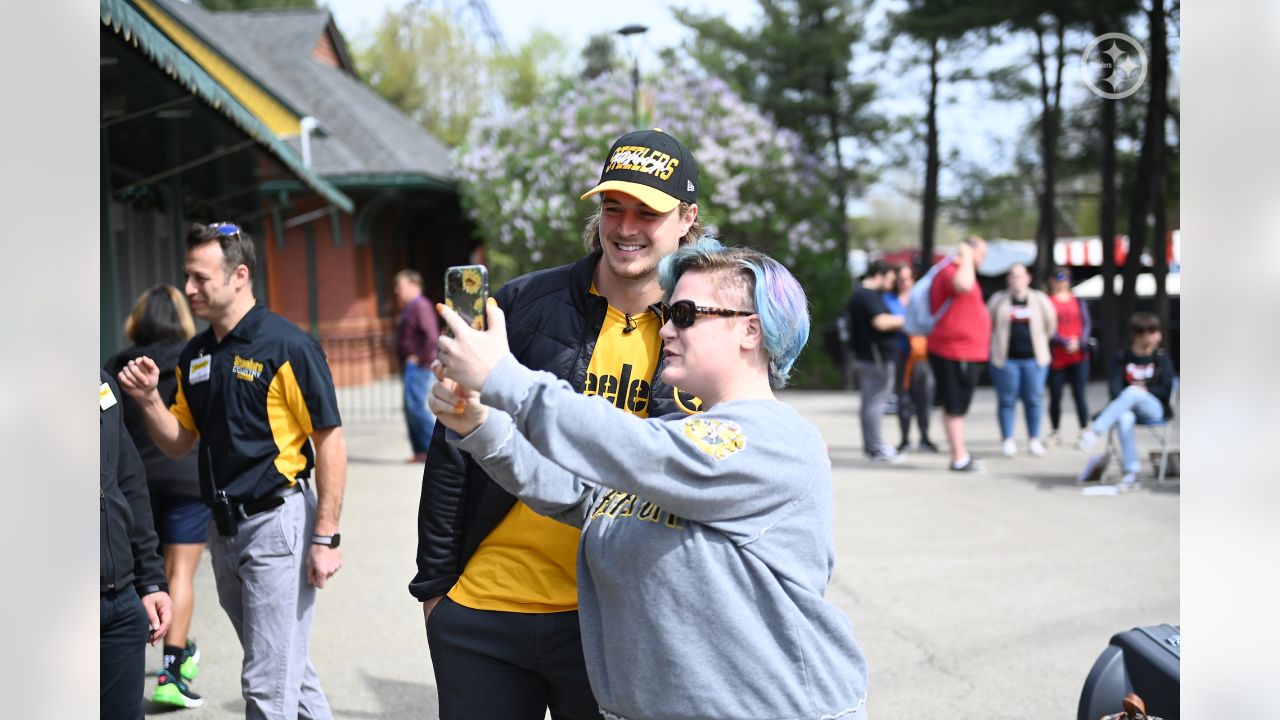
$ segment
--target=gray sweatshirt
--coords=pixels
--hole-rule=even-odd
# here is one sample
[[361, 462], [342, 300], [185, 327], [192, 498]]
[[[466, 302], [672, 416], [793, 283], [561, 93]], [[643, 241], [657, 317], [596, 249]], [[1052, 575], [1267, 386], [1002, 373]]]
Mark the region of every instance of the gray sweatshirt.
[[825, 445], [817, 429], [787, 405], [773, 400], [743, 400], [723, 403], [702, 414], [643, 419], [616, 410], [607, 400], [576, 394], [567, 383], [548, 373], [530, 371], [507, 355], [482, 388], [482, 401], [494, 409], [485, 424], [463, 439], [451, 433], [450, 441], [473, 456], [495, 481], [538, 512], [582, 528], [577, 571], [583, 647], [592, 689], [606, 717], [621, 720], [778, 720], [865, 717], [866, 664], [846, 615], [823, 598], [834, 565], [831, 471]]

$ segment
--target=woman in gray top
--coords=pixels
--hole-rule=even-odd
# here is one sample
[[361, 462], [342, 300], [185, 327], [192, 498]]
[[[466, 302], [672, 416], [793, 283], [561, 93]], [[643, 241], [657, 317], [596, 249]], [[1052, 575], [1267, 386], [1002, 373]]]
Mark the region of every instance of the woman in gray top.
[[808, 302], [795, 278], [777, 262], [756, 251], [705, 241], [683, 247], [663, 261], [659, 276], [669, 304], [662, 380], [700, 397], [706, 412], [645, 419], [618, 412], [604, 399], [576, 394], [564, 380], [520, 366], [507, 349], [503, 313], [491, 302], [488, 332], [474, 331], [449, 310], [440, 309], [455, 337], [440, 339], [439, 370], [445, 379], [431, 394], [432, 409], [451, 432], [449, 440], [475, 457], [493, 479], [539, 512], [582, 528], [577, 577], [584, 649], [593, 692], [605, 717], [612, 719], [778, 720], [865, 717], [866, 664], [846, 615], [823, 599], [834, 565], [831, 468], [819, 430], [773, 395], [784, 383], [809, 334]]

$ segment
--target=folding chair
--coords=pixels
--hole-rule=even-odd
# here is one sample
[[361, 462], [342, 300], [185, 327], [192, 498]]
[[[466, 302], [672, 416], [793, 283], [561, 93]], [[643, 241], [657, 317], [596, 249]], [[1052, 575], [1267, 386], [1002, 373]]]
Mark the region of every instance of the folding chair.
[[[1166, 418], [1156, 421], [1143, 421], [1139, 419], [1135, 424], [1150, 431], [1150, 435], [1159, 446], [1160, 457], [1156, 472], [1156, 481], [1158, 486], [1163, 486], [1166, 480], [1172, 435], [1173, 418]], [[1123, 474], [1123, 463], [1122, 454], [1117, 434], [1118, 426], [1112, 428], [1108, 435], [1107, 452], [1109, 456], [1109, 463], [1113, 461]], [[1176, 416], [1178, 410], [1179, 378], [1175, 377], [1172, 382], [1172, 387], [1169, 402], [1170, 407]]]

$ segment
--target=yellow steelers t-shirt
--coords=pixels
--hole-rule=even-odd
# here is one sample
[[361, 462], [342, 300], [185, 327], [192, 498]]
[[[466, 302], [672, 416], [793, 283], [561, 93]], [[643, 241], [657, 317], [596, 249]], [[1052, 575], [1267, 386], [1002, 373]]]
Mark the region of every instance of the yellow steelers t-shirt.
[[[448, 596], [461, 605], [480, 610], [532, 613], [563, 612], [577, 609], [576, 576], [576, 553], [580, 530], [537, 514], [518, 500], [498, 526], [482, 541]], [[610, 305], [589, 364], [584, 394], [602, 396], [620, 409], [642, 417], [648, 417], [651, 379], [658, 365], [661, 321], [651, 311], [629, 316]]]

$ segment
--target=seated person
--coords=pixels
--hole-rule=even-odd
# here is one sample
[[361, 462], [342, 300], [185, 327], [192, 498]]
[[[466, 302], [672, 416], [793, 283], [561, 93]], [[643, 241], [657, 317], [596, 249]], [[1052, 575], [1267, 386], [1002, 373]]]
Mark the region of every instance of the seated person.
[[807, 302], [799, 283], [782, 265], [758, 252], [704, 240], [682, 247], [663, 261], [658, 275], [670, 309], [660, 334], [664, 342], [663, 381], [701, 397], [705, 413], [646, 418], [619, 412], [604, 398], [579, 395], [564, 380], [520, 366], [508, 349], [503, 312], [491, 303], [488, 331], [473, 331], [457, 314], [441, 306], [442, 315], [455, 337], [440, 339], [438, 361], [444, 380], [432, 389], [431, 404], [451, 443], [470, 453], [498, 483], [540, 513], [582, 528], [577, 575], [583, 643], [591, 688], [605, 716], [639, 720], [682, 717], [703, 720], [865, 718], [866, 663], [845, 613], [824, 599], [834, 563], [831, 467], [820, 431], [773, 394], [783, 386], [809, 334]]
[[[1123, 473], [1121, 486], [1134, 487], [1140, 466], [1136, 445], [1134, 427], [1136, 423], [1150, 424], [1170, 420], [1173, 414], [1169, 404], [1175, 375], [1171, 361], [1161, 347], [1162, 335], [1159, 317], [1152, 312], [1140, 311], [1132, 315], [1129, 322], [1132, 341], [1129, 347], [1117, 354], [1110, 364], [1109, 385], [1110, 402], [1082, 434], [1077, 446], [1087, 452], [1113, 427], [1117, 427], [1122, 453]], [[1106, 454], [1090, 458], [1080, 477], [1081, 482], [1092, 476], [1106, 459]]]

